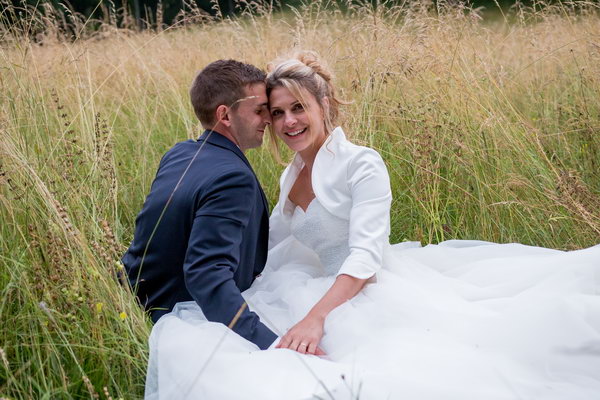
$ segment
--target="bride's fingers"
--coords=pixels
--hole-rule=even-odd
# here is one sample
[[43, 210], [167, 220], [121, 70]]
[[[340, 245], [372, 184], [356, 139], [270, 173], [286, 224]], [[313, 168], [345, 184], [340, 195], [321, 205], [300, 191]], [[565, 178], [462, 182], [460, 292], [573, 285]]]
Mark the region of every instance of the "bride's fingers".
[[291, 343], [289, 344], [288, 348], [295, 351], [298, 351], [298, 348], [300, 344], [300, 341], [295, 339], [292, 339]]
[[312, 342], [308, 345], [307, 353], [309, 354], [313, 354], [314, 355], [317, 349], [317, 347], [316, 343]]
[[279, 342], [276, 346], [276, 348], [290, 348], [290, 343], [291, 345], [292, 340], [286, 336], [284, 336]]
[[302, 354], [306, 354], [309, 346], [307, 343], [301, 341], [298, 347], [298, 349], [297, 351]]

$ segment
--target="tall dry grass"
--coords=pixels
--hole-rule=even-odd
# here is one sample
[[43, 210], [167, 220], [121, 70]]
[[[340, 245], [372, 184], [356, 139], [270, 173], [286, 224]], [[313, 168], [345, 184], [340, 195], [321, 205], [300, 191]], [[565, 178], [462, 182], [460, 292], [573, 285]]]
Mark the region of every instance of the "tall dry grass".
[[[375, 147], [387, 162], [393, 185], [392, 242], [408, 239], [430, 243], [453, 238], [513, 242], [564, 249], [587, 247], [600, 242], [600, 95], [600, 20], [595, 3], [567, 2], [554, 6], [518, 7], [496, 21], [486, 21], [467, 7], [447, 4], [408, 6], [346, 4], [345, 8], [326, 8], [327, 2], [312, 2], [283, 14], [251, 2], [243, 15], [235, 19], [212, 19], [190, 9], [173, 29], [155, 23], [155, 29], [141, 32], [116, 26], [117, 18], [91, 22], [65, 13], [30, 14], [15, 25], [8, 24], [6, 8], [0, 15], [0, 62], [1, 252], [0, 398], [135, 398], [141, 396], [147, 358], [146, 343], [150, 325], [127, 289], [119, 285], [119, 259], [131, 239], [136, 215], [148, 190], [161, 155], [177, 141], [196, 137], [201, 133], [188, 101], [187, 89], [196, 71], [217, 58], [236, 58], [261, 66], [296, 47], [318, 50], [335, 70], [342, 97], [354, 102], [346, 108], [343, 126], [355, 142]], [[275, 201], [281, 168], [264, 148], [248, 153], [270, 200]]]

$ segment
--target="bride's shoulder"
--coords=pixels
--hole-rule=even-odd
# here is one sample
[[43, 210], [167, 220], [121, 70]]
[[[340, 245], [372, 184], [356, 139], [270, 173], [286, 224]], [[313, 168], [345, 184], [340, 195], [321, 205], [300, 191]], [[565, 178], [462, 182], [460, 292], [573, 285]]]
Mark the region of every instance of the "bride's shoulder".
[[365, 183], [369, 188], [369, 190], [380, 189], [379, 194], [387, 196], [390, 191], [390, 184], [388, 171], [384, 161], [379, 152], [372, 148], [354, 143], [342, 136], [338, 135], [337, 140], [339, 144], [336, 149], [339, 153], [341, 161], [344, 160], [346, 175], [346, 180], [350, 187], [359, 187], [361, 183]]

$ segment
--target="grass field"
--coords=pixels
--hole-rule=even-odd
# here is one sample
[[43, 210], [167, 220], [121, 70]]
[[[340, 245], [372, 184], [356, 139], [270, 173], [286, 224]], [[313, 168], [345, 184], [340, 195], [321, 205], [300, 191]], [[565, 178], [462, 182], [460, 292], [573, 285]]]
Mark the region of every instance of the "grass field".
[[[284, 15], [265, 7], [255, 7], [236, 19], [211, 19], [190, 13], [174, 28], [155, 27], [142, 32], [117, 27], [113, 19], [92, 25], [67, 13], [65, 19], [74, 23], [78, 37], [66, 32], [59, 14], [28, 15], [17, 25], [8, 25], [6, 8], [0, 16], [0, 219], [1, 248], [0, 263], [0, 398], [20, 399], [99, 398], [126, 399], [142, 397], [150, 324], [127, 290], [118, 283], [119, 259], [132, 238], [135, 217], [142, 204], [162, 154], [176, 142], [198, 136], [201, 131], [190, 107], [187, 91], [196, 71], [217, 58], [236, 58], [264, 67], [269, 61], [298, 47], [318, 51], [334, 69], [341, 97], [352, 102], [344, 110], [343, 126], [355, 142], [378, 149], [388, 165], [394, 194], [391, 242], [416, 239], [424, 244], [450, 239], [478, 239], [499, 242], [516, 242], [569, 250], [600, 243], [600, 17], [596, 3], [569, 2], [514, 9], [492, 21], [482, 19], [476, 11], [438, 1], [438, 6], [355, 6], [325, 10], [323, 2], [311, 2]], [[248, 152], [272, 205], [276, 198], [281, 169], [266, 148]]]

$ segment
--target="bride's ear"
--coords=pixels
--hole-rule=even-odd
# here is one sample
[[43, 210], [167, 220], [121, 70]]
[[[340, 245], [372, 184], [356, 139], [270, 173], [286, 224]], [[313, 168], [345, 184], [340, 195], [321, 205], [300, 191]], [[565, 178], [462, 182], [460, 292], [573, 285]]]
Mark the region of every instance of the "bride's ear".
[[219, 122], [228, 127], [232, 126], [231, 125], [231, 122], [229, 118], [229, 109], [230, 108], [225, 105], [219, 105], [215, 111], [217, 122]]

